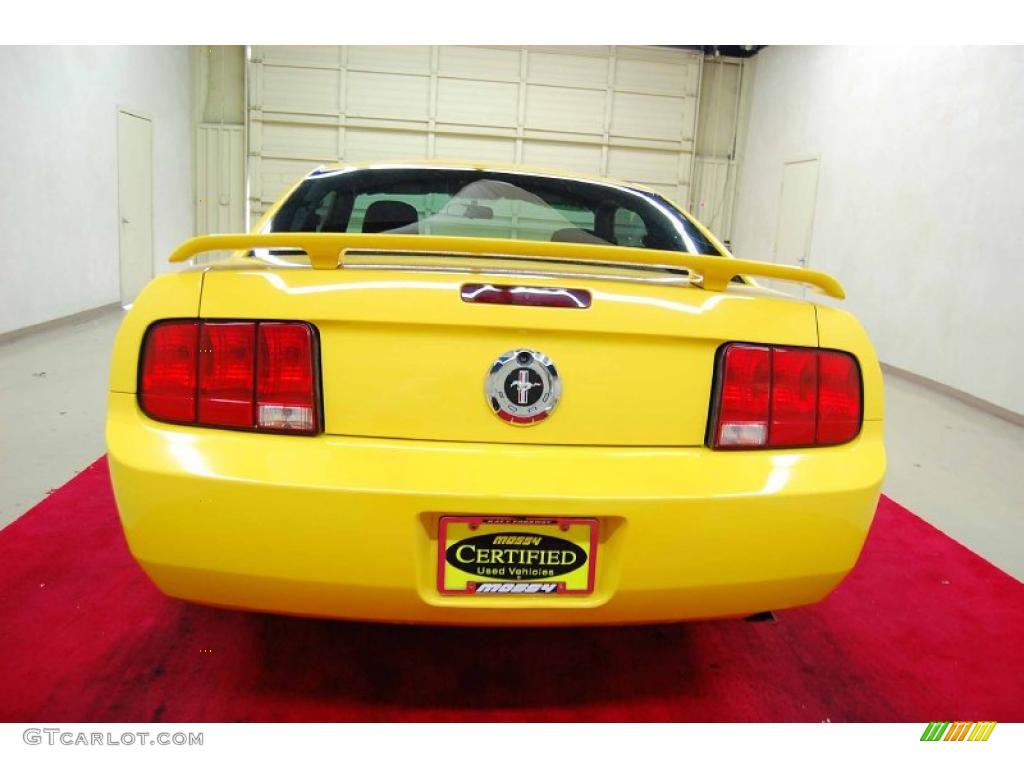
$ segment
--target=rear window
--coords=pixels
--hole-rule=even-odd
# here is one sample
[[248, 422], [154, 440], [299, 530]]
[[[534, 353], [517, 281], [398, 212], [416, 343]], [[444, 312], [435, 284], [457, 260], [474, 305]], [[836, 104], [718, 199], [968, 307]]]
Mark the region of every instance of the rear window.
[[605, 244], [721, 255], [692, 223], [657, 195], [603, 184], [526, 174], [468, 170], [402, 168], [325, 172], [308, 177], [285, 202], [269, 224], [271, 232], [349, 232], [480, 237], [520, 240]]

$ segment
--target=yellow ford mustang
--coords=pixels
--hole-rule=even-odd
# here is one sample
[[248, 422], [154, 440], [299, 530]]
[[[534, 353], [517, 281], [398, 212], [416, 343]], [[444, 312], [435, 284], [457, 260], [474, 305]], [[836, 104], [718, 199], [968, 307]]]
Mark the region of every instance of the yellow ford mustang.
[[230, 259], [155, 278], [127, 314], [114, 345], [107, 430], [111, 475], [131, 553], [167, 595], [209, 604], [274, 612], [370, 620], [485, 625], [650, 622], [748, 614], [812, 603], [825, 597], [855, 564], [872, 518], [884, 472], [881, 372], [867, 335], [850, 313], [759, 288], [754, 277], [793, 281], [842, 299], [840, 284], [820, 272], [734, 259], [708, 231], [665, 198], [637, 186], [562, 174], [469, 164], [320, 167], [289, 190], [250, 234], [199, 237], [177, 248], [173, 263], [213, 250], [236, 251]]

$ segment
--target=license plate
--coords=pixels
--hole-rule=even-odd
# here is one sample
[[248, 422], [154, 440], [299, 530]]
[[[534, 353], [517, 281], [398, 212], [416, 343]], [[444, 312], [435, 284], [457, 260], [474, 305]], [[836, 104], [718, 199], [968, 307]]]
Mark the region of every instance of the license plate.
[[439, 524], [438, 591], [445, 595], [546, 595], [557, 596], [589, 594], [593, 592], [596, 569], [597, 537], [597, 521], [593, 519], [567, 518], [561, 519], [458, 517], [442, 517]]

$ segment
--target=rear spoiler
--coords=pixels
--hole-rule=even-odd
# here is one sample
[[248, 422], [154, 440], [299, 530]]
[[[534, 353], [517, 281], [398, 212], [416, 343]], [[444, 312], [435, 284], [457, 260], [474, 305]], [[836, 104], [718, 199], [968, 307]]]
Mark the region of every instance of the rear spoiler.
[[722, 291], [734, 277], [745, 275], [795, 282], [813, 286], [828, 296], [839, 299], [845, 298], [844, 289], [835, 278], [822, 272], [790, 266], [720, 256], [696, 255], [678, 252], [605, 245], [463, 237], [394, 234], [277, 232], [264, 234], [224, 234], [200, 236], [184, 242], [170, 255], [169, 262], [183, 262], [203, 252], [279, 248], [305, 251], [314, 269], [332, 270], [344, 265], [346, 253], [384, 253], [506, 258], [515, 257], [566, 262], [588, 262], [610, 267], [644, 267], [669, 270], [686, 270], [692, 283], [707, 290]]

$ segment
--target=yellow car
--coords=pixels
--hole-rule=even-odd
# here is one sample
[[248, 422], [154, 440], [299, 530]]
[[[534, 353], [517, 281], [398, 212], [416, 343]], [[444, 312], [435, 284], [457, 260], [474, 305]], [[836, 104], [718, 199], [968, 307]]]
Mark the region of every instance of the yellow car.
[[107, 429], [111, 474], [123, 526], [133, 555], [158, 587], [170, 596], [217, 606], [359, 620], [485, 625], [568, 625], [655, 622], [751, 614], [821, 601], [855, 565], [872, 519], [884, 472], [882, 381], [877, 358], [861, 325], [845, 311], [758, 287], [756, 277], [802, 283], [836, 299], [844, 296], [837, 280], [818, 272], [733, 258], [706, 229], [661, 195], [634, 185], [546, 171], [467, 163], [321, 167], [304, 178], [267, 212], [252, 234], [195, 237], [170, 255], [174, 263], [214, 249], [235, 252], [228, 259], [155, 278], [128, 312], [114, 346]]

